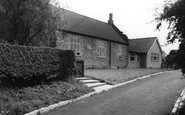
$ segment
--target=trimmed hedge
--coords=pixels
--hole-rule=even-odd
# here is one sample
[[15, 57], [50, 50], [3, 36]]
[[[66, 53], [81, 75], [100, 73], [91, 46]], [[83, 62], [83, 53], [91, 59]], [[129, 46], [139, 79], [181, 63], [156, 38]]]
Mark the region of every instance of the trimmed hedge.
[[74, 52], [70, 50], [65, 51], [63, 50], [51, 48], [30, 47], [21, 46], [17, 46], [0, 44], [0, 78], [1, 82], [13, 82], [17, 84], [21, 83], [24, 84], [29, 83], [40, 82], [55, 79], [66, 79], [75, 72], [74, 65], [75, 59]]

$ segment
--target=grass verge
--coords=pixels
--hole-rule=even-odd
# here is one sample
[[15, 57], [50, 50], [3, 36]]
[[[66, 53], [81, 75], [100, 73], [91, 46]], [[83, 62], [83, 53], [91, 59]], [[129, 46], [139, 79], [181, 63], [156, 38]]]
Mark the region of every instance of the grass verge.
[[128, 68], [126, 69], [97, 69], [89, 70], [85, 70], [85, 75], [87, 76], [91, 76], [91, 77], [96, 79], [100, 79], [108, 83], [113, 84], [117, 84], [121, 83], [138, 78], [143, 76], [148, 75], [155, 73], [166, 71], [170, 71], [167, 69], [154, 69], [138, 68]]
[[31, 87], [25, 87], [21, 88], [13, 87], [6, 87], [1, 84], [0, 89], [0, 115], [22, 115], [24, 114], [43, 107], [46, 107], [52, 104], [62, 101], [74, 98], [83, 95], [92, 91], [93, 90], [89, 88], [82, 83], [78, 82], [70, 82], [56, 81], [48, 84], [44, 84]]

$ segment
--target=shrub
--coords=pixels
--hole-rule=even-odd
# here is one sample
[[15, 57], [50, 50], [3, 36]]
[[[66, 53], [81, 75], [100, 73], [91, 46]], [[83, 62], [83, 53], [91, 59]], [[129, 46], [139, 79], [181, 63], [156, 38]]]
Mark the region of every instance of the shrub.
[[1, 82], [12, 82], [17, 84], [21, 84], [34, 83], [55, 79], [68, 79], [66, 78], [73, 74], [74, 70], [74, 65], [75, 57], [73, 51], [68, 50], [68, 51], [61, 50], [59, 49], [49, 48], [31, 47], [17, 46], [0, 44], [0, 78]]

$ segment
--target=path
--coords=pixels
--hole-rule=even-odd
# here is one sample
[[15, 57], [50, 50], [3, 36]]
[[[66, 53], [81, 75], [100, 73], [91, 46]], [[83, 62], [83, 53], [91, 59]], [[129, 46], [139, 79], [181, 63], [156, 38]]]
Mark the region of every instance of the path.
[[47, 113], [47, 115], [165, 115], [165, 114], [170, 112], [176, 99], [181, 91], [184, 86], [185, 88], [185, 79], [178, 79], [182, 76], [181, 75], [180, 71], [176, 71], [172, 72], [168, 72], [166, 73], [141, 80], [139, 80], [133, 83], [102, 93], [96, 95], [67, 105], [51, 111], [51, 112]]

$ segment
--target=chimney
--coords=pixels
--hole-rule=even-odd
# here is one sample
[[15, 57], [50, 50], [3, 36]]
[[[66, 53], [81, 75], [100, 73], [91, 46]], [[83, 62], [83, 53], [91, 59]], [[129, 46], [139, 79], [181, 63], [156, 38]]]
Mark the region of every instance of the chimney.
[[109, 13], [109, 17], [108, 24], [112, 25], [113, 23], [113, 14], [111, 13]]

